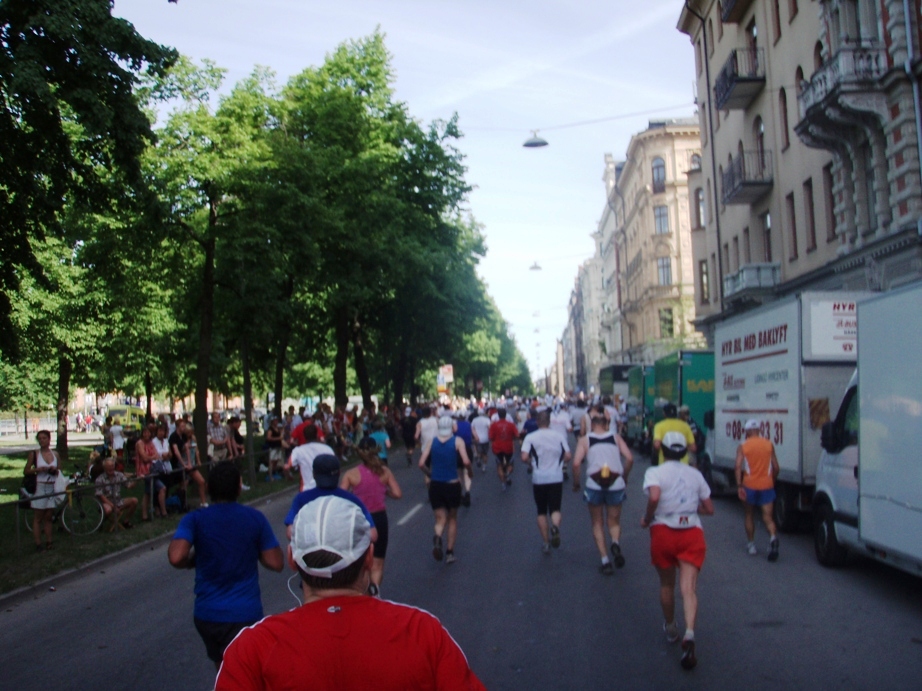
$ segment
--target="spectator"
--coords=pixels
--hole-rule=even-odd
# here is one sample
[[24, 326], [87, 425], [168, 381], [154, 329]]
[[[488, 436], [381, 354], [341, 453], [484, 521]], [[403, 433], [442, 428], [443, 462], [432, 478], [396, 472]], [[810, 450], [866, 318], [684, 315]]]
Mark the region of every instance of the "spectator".
[[229, 439], [228, 430], [221, 422], [219, 413], [216, 411], [212, 413], [211, 418], [207, 424], [207, 438], [209, 446], [211, 460], [216, 461], [227, 460], [229, 451], [228, 446]]
[[242, 629], [262, 619], [263, 615], [258, 576], [258, 564], [278, 573], [283, 567], [283, 558], [280, 546], [265, 516], [255, 509], [236, 503], [241, 491], [241, 475], [231, 462], [218, 462], [209, 473], [208, 490], [213, 506], [184, 516], [168, 548], [169, 563], [176, 568], [196, 568], [194, 624], [205, 645], [208, 656], [219, 669], [226, 647]]
[[[126, 529], [134, 528], [130, 520], [137, 507], [139, 501], [134, 497], [121, 498], [121, 488], [126, 483], [127, 477], [121, 472], [116, 470], [116, 460], [110, 457], [103, 461], [103, 473], [95, 481], [96, 490], [95, 492], [102, 505], [105, 516], [112, 518], [112, 524], [108, 532], [113, 532], [121, 519], [121, 525]], [[134, 483], [128, 483], [128, 488], [132, 487]]]
[[378, 451], [377, 452], [382, 463], [386, 466], [388, 465], [388, 451], [391, 447], [390, 439], [385, 429], [385, 424], [383, 420], [379, 419], [375, 419], [372, 423], [372, 432], [369, 436], [376, 443]]
[[117, 459], [117, 468], [120, 472], [124, 470], [123, 460], [124, 456], [124, 448], [126, 440], [124, 429], [119, 418], [115, 418], [114, 423], [109, 429], [110, 448], [113, 450]]
[[288, 555], [289, 565], [301, 575], [304, 604], [289, 612], [272, 616], [241, 632], [227, 649], [216, 683], [216, 690], [271, 688], [350, 689], [375, 687], [401, 689], [435, 688], [484, 689], [458, 646], [436, 618], [418, 609], [364, 596], [373, 562], [371, 526], [357, 505], [343, 498], [326, 495], [308, 502], [297, 514]]
[[36, 438], [40, 448], [30, 453], [24, 471], [24, 475], [36, 475], [36, 485], [35, 498], [30, 502], [33, 510], [33, 534], [37, 551], [43, 551], [41, 535], [44, 531], [46, 544], [45, 549], [52, 550], [52, 523], [53, 513], [58, 503], [54, 495], [56, 478], [61, 469], [61, 463], [56, 451], [50, 449], [51, 433], [47, 430], [42, 430], [37, 433]]
[[159, 478], [159, 473], [153, 473], [153, 462], [160, 460], [160, 455], [152, 438], [151, 426], [144, 426], [141, 431], [141, 435], [135, 445], [135, 468], [136, 476], [144, 479], [144, 492], [141, 503], [142, 509], [142, 522], [150, 521], [149, 510], [152, 498], [156, 497], [160, 515], [166, 515], [166, 507], [165, 502], [166, 486]]
[[267, 481], [273, 481], [275, 478], [275, 470], [283, 462], [283, 451], [282, 447], [283, 435], [277, 418], [272, 418], [265, 436], [267, 446], [269, 451], [268, 464], [268, 474]]
[[182, 485], [183, 495], [185, 496], [190, 479], [197, 484], [200, 502], [200, 507], [207, 507], [208, 505], [206, 498], [205, 485], [205, 480], [199, 469], [201, 466], [201, 459], [195, 439], [194, 430], [191, 425], [185, 425], [184, 429], [185, 445], [185, 453], [182, 459], [182, 466], [183, 471], [182, 480]]

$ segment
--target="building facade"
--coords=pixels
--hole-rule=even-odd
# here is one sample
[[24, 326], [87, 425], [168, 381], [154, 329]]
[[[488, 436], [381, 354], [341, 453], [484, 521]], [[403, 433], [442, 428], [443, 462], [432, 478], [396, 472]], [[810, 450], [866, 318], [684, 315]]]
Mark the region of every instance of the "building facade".
[[625, 162], [614, 166], [615, 175], [606, 180], [608, 207], [613, 213], [612, 254], [617, 265], [616, 280], [609, 284], [606, 297], [618, 326], [611, 329], [619, 336], [620, 347], [611, 362], [652, 364], [658, 358], [677, 349], [703, 346], [704, 340], [693, 324], [696, 318], [694, 275], [689, 208], [688, 173], [701, 167], [699, 124], [696, 119], [678, 119], [650, 123], [648, 128], [632, 137], [627, 150]]
[[715, 322], [768, 300], [807, 289], [886, 289], [922, 276], [918, 221], [922, 208], [914, 88], [920, 69], [916, 58], [907, 74], [908, 46], [918, 47], [918, 0], [911, 0], [916, 11], [907, 33], [902, 0], [689, 0], [681, 11], [678, 28], [690, 37], [694, 49], [701, 136], [702, 167], [690, 174], [692, 245], [698, 322], [710, 339]]

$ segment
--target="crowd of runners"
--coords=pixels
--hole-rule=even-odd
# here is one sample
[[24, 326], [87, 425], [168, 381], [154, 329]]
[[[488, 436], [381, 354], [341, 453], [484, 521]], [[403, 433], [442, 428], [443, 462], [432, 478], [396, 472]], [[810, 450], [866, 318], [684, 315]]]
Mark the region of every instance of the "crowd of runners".
[[[268, 421], [267, 440], [271, 458], [267, 473], [299, 474], [300, 488], [286, 517], [289, 565], [302, 576], [305, 603], [323, 600], [332, 593], [380, 597], [389, 535], [386, 501], [400, 499], [403, 492], [391, 468], [394, 463], [415, 464], [423, 474], [434, 519], [431, 552], [433, 559], [451, 566], [456, 560], [459, 507], [470, 506], [476, 477], [477, 492], [505, 493], [519, 474], [532, 486], [541, 551], [550, 556], [561, 544], [561, 508], [564, 483], [571, 480], [573, 491], [582, 493], [599, 559], [599, 573], [609, 577], [627, 564], [621, 545], [621, 509], [634, 465], [633, 453], [622, 438], [623, 402], [607, 398], [558, 400], [549, 397], [521, 400], [513, 398], [481, 402], [453, 401], [390, 412], [372, 409], [342, 417], [322, 408], [308, 417], [290, 410], [283, 421]], [[708, 485], [695, 467], [696, 435], [676, 407], [666, 403], [663, 418], [654, 428], [652, 466], [645, 471], [642, 485], [647, 504], [640, 525], [650, 529], [650, 556], [659, 580], [664, 634], [669, 643], [681, 642], [681, 667], [692, 670], [697, 663], [694, 628], [697, 612], [697, 580], [707, 550], [700, 516], [714, 513]], [[249, 543], [244, 529], [233, 530], [233, 540], [216, 540], [210, 532], [227, 533], [227, 521], [207, 520], [214, 505], [229, 502], [230, 490], [218, 488], [212, 507], [185, 517], [171, 545], [171, 562], [178, 567], [195, 567], [194, 549], [209, 555], [209, 569], [197, 571], [196, 625], [216, 665], [246, 649], [244, 643], [226, 648], [240, 630], [269, 630], [252, 624], [261, 617], [256, 564], [278, 570], [281, 566], [274, 551], [280, 548], [259, 520], [249, 518]], [[778, 541], [771, 519], [772, 486], [778, 470], [772, 444], [758, 435], [757, 425], [747, 425], [747, 437], [737, 453], [739, 496], [746, 505], [747, 552], [755, 555], [754, 514], [759, 509], [770, 535], [769, 562], [778, 559]], [[222, 602], [221, 587], [242, 582], [255, 589], [244, 611], [221, 611], [216, 617], [208, 602]], [[349, 522], [326, 527], [326, 513], [318, 514], [318, 500], [335, 500], [329, 511]], [[682, 594], [685, 631], [681, 634], [675, 615], [675, 585]], [[318, 559], [304, 556], [303, 543], [327, 545]], [[345, 558], [356, 561], [348, 576], [335, 577]], [[345, 455], [357, 455], [360, 464], [341, 473]], [[272, 663], [256, 654], [260, 675]], [[398, 436], [404, 441], [401, 454], [390, 451]], [[221, 573], [220, 582], [209, 584], [207, 573]], [[236, 638], [255, 646], [251, 633]], [[466, 676], [476, 688], [476, 677], [467, 669]]]

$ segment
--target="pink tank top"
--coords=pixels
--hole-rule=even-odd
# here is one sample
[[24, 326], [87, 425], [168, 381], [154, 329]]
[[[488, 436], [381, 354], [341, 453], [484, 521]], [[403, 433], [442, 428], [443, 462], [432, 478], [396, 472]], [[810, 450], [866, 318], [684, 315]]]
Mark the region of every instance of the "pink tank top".
[[362, 463], [358, 467], [361, 479], [360, 483], [351, 491], [363, 502], [370, 513], [375, 513], [385, 511], [385, 499], [387, 487], [375, 473], [369, 469]]

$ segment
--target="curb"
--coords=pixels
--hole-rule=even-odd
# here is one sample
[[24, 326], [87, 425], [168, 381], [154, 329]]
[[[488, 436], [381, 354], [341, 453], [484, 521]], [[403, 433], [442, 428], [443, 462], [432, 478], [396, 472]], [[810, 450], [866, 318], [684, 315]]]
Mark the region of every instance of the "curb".
[[[117, 561], [158, 546], [163, 543], [168, 543], [172, 537], [172, 533], [166, 533], [106, 555], [89, 562], [61, 571], [54, 575], [32, 584], [24, 586], [4, 594], [0, 595], [0, 607], [8, 607], [31, 598], [41, 592], [46, 592], [49, 586], [66, 583], [87, 572], [109, 563]], [[277, 498], [293, 490], [297, 493], [297, 484], [277, 492], [265, 495], [243, 504], [249, 506]]]

